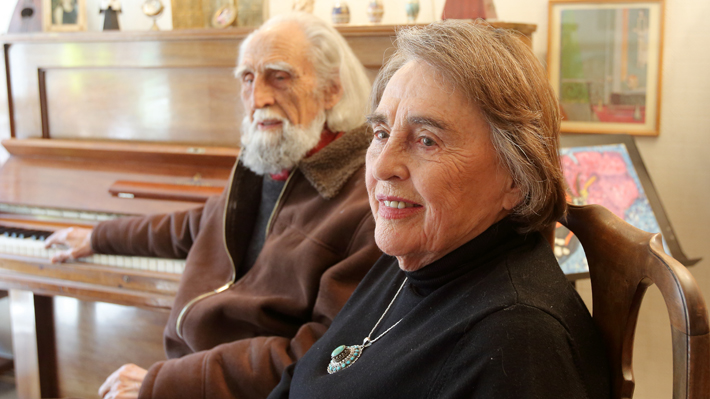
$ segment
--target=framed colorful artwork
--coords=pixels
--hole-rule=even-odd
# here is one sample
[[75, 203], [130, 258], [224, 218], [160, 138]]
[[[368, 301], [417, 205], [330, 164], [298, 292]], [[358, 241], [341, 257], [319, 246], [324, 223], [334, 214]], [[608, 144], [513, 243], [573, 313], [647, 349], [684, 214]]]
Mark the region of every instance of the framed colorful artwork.
[[[580, 135], [562, 135], [560, 153], [563, 172], [568, 188], [568, 202], [578, 205], [595, 204], [602, 205], [630, 224], [642, 230], [652, 233], [662, 232], [665, 250], [682, 264], [689, 266], [697, 263], [700, 259], [688, 259], [682, 250], [656, 191], [635, 144], [633, 137], [628, 135], [614, 135], [580, 134]], [[555, 231], [555, 241], [554, 252], [563, 270], [570, 278], [586, 276], [589, 271], [583, 249], [575, 236], [565, 227], [558, 222]]]
[[663, 29], [664, 1], [619, 0], [586, 1], [578, 0], [551, 0], [549, 4], [548, 75], [551, 83], [558, 96], [563, 116], [562, 131], [576, 133], [620, 133], [655, 136], [659, 133], [661, 98], [661, 65], [663, 50]]
[[86, 9], [85, 0], [43, 0], [42, 14], [43, 16], [43, 27], [44, 31], [60, 32], [73, 31], [81, 31], [86, 30]]

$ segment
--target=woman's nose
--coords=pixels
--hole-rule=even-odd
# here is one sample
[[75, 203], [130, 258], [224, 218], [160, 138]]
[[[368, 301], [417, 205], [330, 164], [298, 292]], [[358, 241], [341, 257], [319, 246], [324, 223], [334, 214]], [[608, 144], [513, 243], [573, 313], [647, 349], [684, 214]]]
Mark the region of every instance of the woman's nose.
[[405, 180], [409, 178], [408, 158], [405, 147], [405, 144], [390, 140], [378, 151], [373, 151], [372, 158], [372, 172], [374, 177], [378, 180], [382, 181], [393, 180]]

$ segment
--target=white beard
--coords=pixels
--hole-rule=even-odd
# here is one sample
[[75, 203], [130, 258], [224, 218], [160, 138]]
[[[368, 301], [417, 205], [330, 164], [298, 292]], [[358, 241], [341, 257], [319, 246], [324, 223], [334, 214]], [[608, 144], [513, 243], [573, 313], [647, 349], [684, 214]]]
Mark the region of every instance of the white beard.
[[[285, 169], [290, 169], [297, 165], [300, 160], [304, 158], [308, 151], [315, 147], [320, 140], [326, 118], [325, 111], [320, 112], [309, 126], [304, 127], [292, 125], [287, 119], [283, 118], [268, 108], [255, 110], [251, 122], [249, 116], [245, 116], [242, 122], [240, 160], [248, 168], [259, 175], [280, 173]], [[259, 130], [258, 123], [265, 120], [272, 120], [277, 119], [282, 122], [281, 131], [274, 131], [264, 132]]]

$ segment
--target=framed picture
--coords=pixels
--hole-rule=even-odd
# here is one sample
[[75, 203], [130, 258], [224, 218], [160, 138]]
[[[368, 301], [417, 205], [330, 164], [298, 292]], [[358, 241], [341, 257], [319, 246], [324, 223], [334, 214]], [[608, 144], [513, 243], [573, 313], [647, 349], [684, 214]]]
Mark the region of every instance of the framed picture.
[[659, 133], [661, 97], [661, 64], [663, 49], [663, 29], [664, 1], [618, 0], [584, 1], [578, 0], [551, 0], [549, 4], [548, 75], [551, 83], [558, 96], [563, 114], [562, 131], [577, 133], [622, 133], [653, 136]]
[[[574, 134], [562, 136], [560, 153], [563, 172], [568, 188], [568, 202], [578, 205], [595, 204], [602, 205], [630, 224], [642, 230], [652, 233], [662, 232], [665, 251], [687, 267], [696, 263], [700, 259], [688, 259], [682, 250], [634, 141], [632, 136], [622, 135]], [[577, 238], [565, 227], [558, 222], [555, 232], [555, 244], [554, 251], [560, 265], [568, 278], [587, 277], [588, 267], [584, 252]]]
[[67, 31], [81, 31], [86, 30], [86, 9], [85, 0], [42, 0], [43, 27], [44, 31], [66, 32]]
[[224, 28], [234, 24], [237, 17], [237, 7], [230, 5], [225, 5], [218, 9], [214, 14], [212, 20], [212, 26], [218, 28]]

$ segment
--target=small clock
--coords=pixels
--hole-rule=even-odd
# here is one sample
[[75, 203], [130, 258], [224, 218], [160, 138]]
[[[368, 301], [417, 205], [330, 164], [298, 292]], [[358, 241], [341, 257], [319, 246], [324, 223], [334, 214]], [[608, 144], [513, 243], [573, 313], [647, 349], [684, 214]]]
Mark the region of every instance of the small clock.
[[142, 6], [142, 10], [145, 15], [149, 17], [153, 18], [153, 25], [150, 30], [159, 30], [158, 26], [156, 21], [159, 15], [163, 12], [164, 8], [163, 3], [159, 0], [146, 0]]

